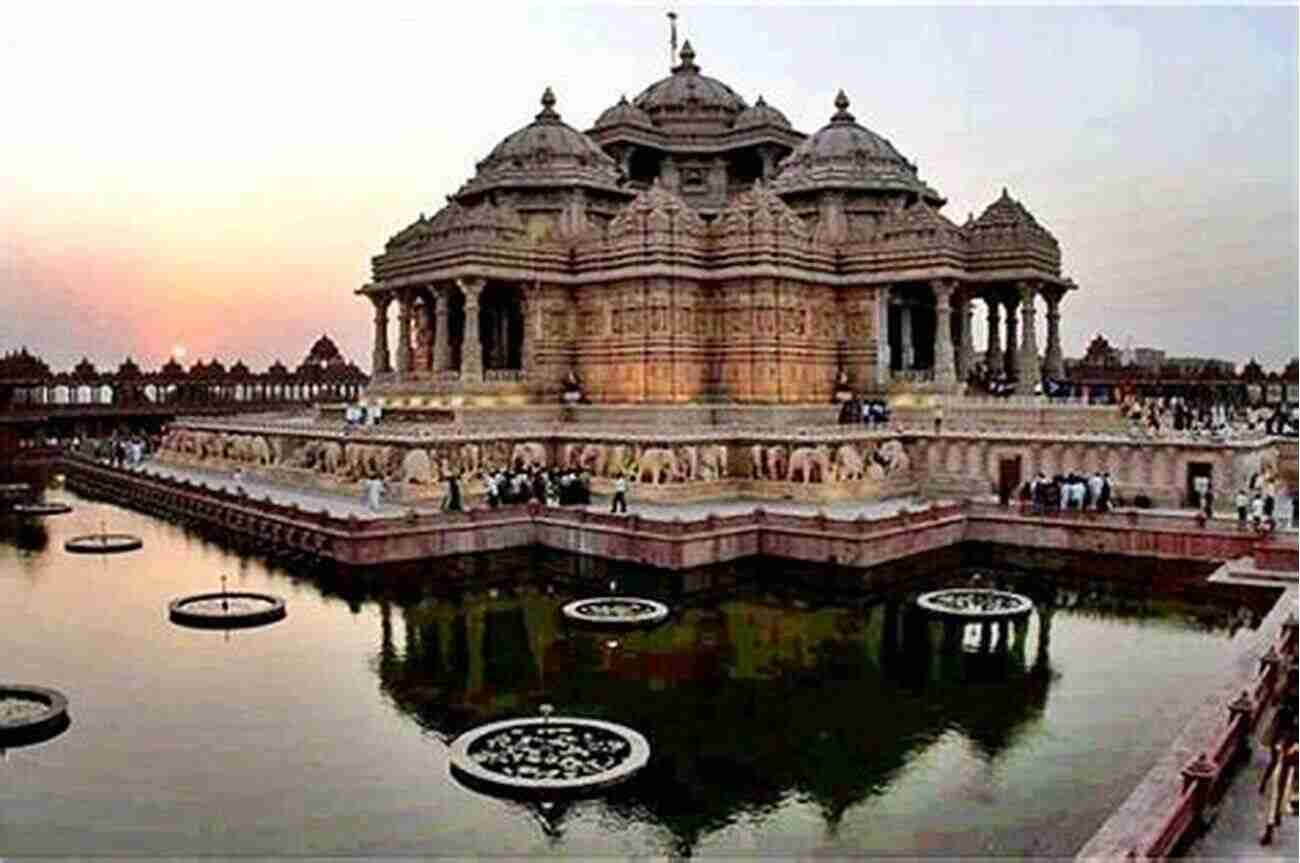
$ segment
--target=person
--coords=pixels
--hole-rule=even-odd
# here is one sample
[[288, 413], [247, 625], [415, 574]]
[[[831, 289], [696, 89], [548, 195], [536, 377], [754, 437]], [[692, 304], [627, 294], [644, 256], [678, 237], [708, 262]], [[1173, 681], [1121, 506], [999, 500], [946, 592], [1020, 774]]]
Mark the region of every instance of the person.
[[1288, 808], [1288, 797], [1294, 812], [1297, 771], [1300, 767], [1300, 746], [1297, 741], [1296, 684], [1296, 669], [1293, 664], [1288, 675], [1288, 683], [1281, 694], [1271, 736], [1270, 757], [1259, 784], [1259, 792], [1264, 795], [1264, 826], [1260, 839], [1261, 846], [1271, 844], [1275, 829], [1280, 826], [1284, 808]]
[[233, 479], [235, 487], [237, 493], [244, 494], [243, 479], [243, 473], [242, 468], [237, 468], [234, 472]]
[[1205, 518], [1208, 520], [1213, 518], [1213, 505], [1214, 497], [1212, 487], [1206, 490], [1203, 496], [1204, 509], [1203, 510]]
[[1293, 488], [1291, 492], [1291, 525], [1292, 529], [1300, 528], [1300, 489]]
[[935, 434], [940, 434], [943, 420], [943, 409], [942, 404], [936, 404], [933, 415], [934, 425], [934, 430]]
[[383, 488], [383, 481], [379, 478], [373, 478], [368, 481], [367, 490], [367, 508], [372, 512], [378, 512], [380, 504], [380, 499]]
[[1238, 525], [1240, 529], [1245, 529], [1247, 525], [1249, 498], [1244, 488], [1240, 488], [1235, 497], [1235, 504], [1237, 509], [1238, 519]]
[[1097, 508], [1099, 512], [1108, 512], [1112, 490], [1109, 474], [1110, 473], [1106, 472], [1102, 476], [1102, 483], [1098, 498]]
[[448, 474], [448, 491], [443, 506], [444, 510], [451, 512], [462, 512], [463, 508], [461, 500], [461, 495], [457, 474]]
[[1264, 503], [1262, 495], [1259, 491], [1256, 491], [1251, 502], [1251, 514], [1253, 527], [1257, 530], [1261, 530], [1263, 525], [1264, 515]]
[[1098, 512], [1102, 511], [1101, 496], [1104, 485], [1104, 481], [1100, 471], [1096, 471], [1092, 477], [1088, 480], [1088, 485], [1091, 501]]
[[621, 512], [627, 514], [627, 506], [626, 495], [628, 487], [626, 474], [620, 474], [616, 480], [615, 485], [615, 491], [612, 503], [611, 510], [612, 514], [619, 512], [621, 507]]

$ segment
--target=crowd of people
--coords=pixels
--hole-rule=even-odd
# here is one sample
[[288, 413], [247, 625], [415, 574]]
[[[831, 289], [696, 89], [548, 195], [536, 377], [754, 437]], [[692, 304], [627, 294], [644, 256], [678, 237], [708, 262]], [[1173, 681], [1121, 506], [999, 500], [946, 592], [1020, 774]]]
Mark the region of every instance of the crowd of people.
[[862, 424], [868, 428], [887, 425], [890, 421], [890, 410], [887, 402], [883, 400], [871, 399], [862, 399], [854, 395], [841, 404], [838, 420], [839, 424], [846, 425]]
[[1022, 498], [1028, 501], [1036, 512], [1059, 510], [1107, 512], [1112, 506], [1112, 488], [1109, 472], [1096, 472], [1090, 477], [1076, 473], [1060, 474], [1049, 478], [1041, 471], [1023, 487]]
[[1146, 397], [1134, 396], [1125, 400], [1121, 407], [1133, 427], [1151, 435], [1158, 436], [1169, 432], [1216, 437], [1231, 437], [1243, 434], [1296, 435], [1300, 432], [1300, 420], [1296, 407], [1283, 404], [1251, 407], [1226, 401], [1192, 401], [1179, 396], [1165, 397]]
[[[584, 471], [531, 468], [527, 469], [487, 471], [481, 474], [487, 506], [496, 508], [504, 504], [524, 504], [534, 501], [550, 506], [586, 505], [591, 504], [590, 475]], [[445, 511], [463, 511], [464, 503], [460, 474], [453, 474], [447, 478], [447, 492], [440, 507]]]

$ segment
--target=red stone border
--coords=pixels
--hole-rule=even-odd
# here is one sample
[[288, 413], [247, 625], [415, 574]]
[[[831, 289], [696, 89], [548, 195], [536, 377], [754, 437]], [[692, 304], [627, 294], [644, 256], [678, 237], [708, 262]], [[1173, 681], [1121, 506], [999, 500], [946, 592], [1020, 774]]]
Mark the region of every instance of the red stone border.
[[1258, 638], [1239, 658], [1238, 667], [1244, 672], [1245, 686], [1234, 698], [1235, 681], [1211, 699], [1183, 730], [1168, 752], [1078, 853], [1076, 860], [1111, 859], [1162, 859], [1176, 854], [1209, 823], [1259, 720], [1285, 683], [1284, 670], [1297, 651], [1296, 588], [1287, 590], [1261, 626]]

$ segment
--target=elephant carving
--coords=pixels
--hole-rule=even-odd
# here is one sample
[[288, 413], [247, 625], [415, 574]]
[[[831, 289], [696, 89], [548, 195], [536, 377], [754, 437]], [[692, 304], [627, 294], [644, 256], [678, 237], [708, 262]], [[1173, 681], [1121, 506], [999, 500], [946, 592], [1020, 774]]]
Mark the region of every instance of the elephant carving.
[[466, 443], [460, 449], [460, 465], [462, 473], [469, 475], [475, 475], [479, 473], [481, 468], [481, 450], [478, 445]]
[[865, 467], [863, 457], [854, 445], [846, 443], [837, 448], [835, 458], [835, 477], [836, 481], [860, 480], [864, 477]]
[[421, 449], [410, 449], [402, 459], [400, 479], [403, 483], [432, 484], [435, 480], [433, 466], [427, 453]]
[[319, 465], [322, 472], [329, 474], [341, 474], [346, 467], [343, 446], [336, 442], [330, 441], [323, 444], [320, 451], [321, 455]]
[[782, 480], [786, 478], [787, 459], [785, 447], [777, 445], [765, 447], [761, 445], [754, 445], [751, 449], [751, 477], [757, 479]]
[[514, 446], [510, 461], [512, 469], [519, 470], [529, 470], [535, 468], [545, 468], [547, 464], [547, 453], [543, 444], [536, 442], [528, 442], [526, 443], [519, 443]]
[[636, 465], [636, 458], [629, 446], [621, 444], [610, 447], [606, 475], [612, 477], [621, 475], [634, 469]]
[[321, 459], [323, 444], [317, 441], [308, 441], [302, 445], [295, 455], [294, 461], [296, 466], [304, 468], [317, 468], [318, 463]]
[[259, 465], [268, 465], [272, 464], [272, 454], [270, 446], [264, 436], [255, 436], [251, 441], [249, 446], [252, 459]]
[[884, 461], [885, 473], [889, 474], [910, 469], [910, 460], [901, 442], [897, 440], [890, 440], [880, 444], [879, 451]]
[[726, 476], [727, 464], [727, 453], [725, 445], [707, 445], [699, 448], [698, 457], [699, 461], [698, 472], [699, 478], [705, 481], [715, 481]]
[[828, 447], [823, 445], [816, 447], [803, 447], [795, 449], [790, 456], [788, 479], [794, 482], [797, 472], [805, 484], [812, 482], [815, 474], [818, 482], [826, 482], [831, 476], [831, 461]]
[[681, 479], [685, 481], [693, 481], [699, 478], [699, 457], [698, 448], [694, 446], [680, 446], [676, 450], [680, 471]]
[[681, 469], [676, 455], [671, 449], [652, 448], [642, 451], [636, 467], [636, 478], [639, 482], [646, 481], [647, 475], [651, 484], [658, 485], [665, 480], [671, 481], [679, 477]]

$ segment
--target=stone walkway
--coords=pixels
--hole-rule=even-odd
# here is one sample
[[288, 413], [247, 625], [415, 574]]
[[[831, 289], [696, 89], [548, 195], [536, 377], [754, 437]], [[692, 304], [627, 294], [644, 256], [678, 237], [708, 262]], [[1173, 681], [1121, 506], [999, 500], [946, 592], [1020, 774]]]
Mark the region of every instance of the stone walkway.
[[[704, 518], [711, 514], [719, 516], [731, 516], [751, 513], [760, 508], [767, 512], [794, 515], [816, 515], [819, 511], [834, 519], [854, 519], [860, 516], [870, 519], [880, 519], [895, 516], [904, 506], [913, 511], [929, 508], [930, 502], [915, 498], [893, 498], [875, 501], [845, 501], [821, 504], [766, 500], [734, 499], [677, 504], [637, 502], [634, 489], [629, 492], [628, 514], [655, 521], [670, 521], [677, 517], [685, 521]], [[593, 503], [585, 508], [591, 512], [610, 513], [612, 497], [593, 496]]]
[[[317, 513], [326, 508], [332, 515], [343, 517], [354, 515], [361, 519], [378, 518], [404, 515], [411, 507], [406, 505], [391, 503], [382, 503], [377, 511], [372, 511], [357, 497], [334, 494], [322, 491], [296, 488], [264, 481], [246, 475], [243, 481], [244, 490], [252, 497], [261, 500], [269, 496], [275, 504], [286, 505], [296, 504], [306, 510]], [[192, 467], [181, 467], [153, 462], [147, 462], [134, 470], [142, 474], [203, 483], [212, 487], [235, 491], [236, 485], [231, 472], [204, 470]], [[427, 504], [416, 508], [418, 512], [432, 510], [434, 506]]]
[[1209, 831], [1192, 845], [1184, 856], [1192, 860], [1213, 860], [1270, 859], [1296, 861], [1300, 851], [1300, 836], [1297, 829], [1297, 817], [1286, 813], [1271, 845], [1262, 847], [1258, 842], [1263, 823], [1264, 796], [1258, 793], [1258, 782], [1270, 756], [1257, 738], [1252, 744], [1250, 761], [1239, 768], [1225, 794], [1218, 814]]

